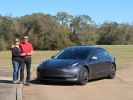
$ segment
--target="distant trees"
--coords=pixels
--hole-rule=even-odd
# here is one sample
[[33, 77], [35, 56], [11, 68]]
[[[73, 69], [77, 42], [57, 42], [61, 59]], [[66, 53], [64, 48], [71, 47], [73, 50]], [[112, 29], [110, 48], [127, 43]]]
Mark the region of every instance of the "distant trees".
[[98, 30], [99, 38], [97, 42], [97, 44], [132, 44], [133, 42], [132, 43], [133, 37], [133, 25], [125, 24], [119, 24], [115, 22], [110, 22], [102, 24]]
[[61, 24], [61, 25], [69, 27], [69, 26], [73, 19], [73, 16], [69, 14], [66, 12], [58, 12], [56, 16], [57, 21]]
[[22, 16], [20, 17], [0, 16], [0, 50], [5, 50], [9, 49], [11, 44], [15, 38], [20, 38], [24, 35], [29, 35], [30, 39], [33, 44], [34, 48], [37, 50], [52, 50], [64, 48], [64, 47], [73, 45], [90, 44], [109, 44], [107, 45], [116, 44], [133, 44], [133, 25], [129, 24], [120, 23], [114, 22], [106, 22], [100, 25], [96, 25], [94, 21], [92, 20], [90, 16], [86, 15], [82, 15], [76, 16], [70, 14], [66, 12], [59, 12], [54, 16], [50, 15], [41, 13], [35, 13], [31, 15]]

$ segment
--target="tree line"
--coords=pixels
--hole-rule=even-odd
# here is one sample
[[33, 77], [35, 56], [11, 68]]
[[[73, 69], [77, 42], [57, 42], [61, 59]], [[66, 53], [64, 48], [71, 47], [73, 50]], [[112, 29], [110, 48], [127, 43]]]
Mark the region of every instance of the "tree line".
[[125, 23], [109, 22], [105, 22], [102, 24], [98, 25], [93, 21], [91, 17], [87, 15], [81, 15], [75, 16], [70, 14], [66, 12], [58, 12], [55, 16], [47, 14], [41, 13], [34, 13], [31, 15], [27, 15], [19, 17], [4, 16], [0, 16], [0, 50], [8, 50], [13, 42], [14, 38], [20, 38], [25, 35], [28, 35], [34, 47], [34, 49], [39, 50], [52, 50], [61, 49], [68, 46], [79, 45], [89, 45], [93, 44], [104, 45], [110, 45], [133, 44], [133, 25], [131, 24]]

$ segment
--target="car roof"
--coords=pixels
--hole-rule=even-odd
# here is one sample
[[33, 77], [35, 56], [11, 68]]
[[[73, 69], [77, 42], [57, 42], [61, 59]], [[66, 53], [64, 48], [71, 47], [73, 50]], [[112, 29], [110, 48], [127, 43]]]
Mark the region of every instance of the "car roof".
[[100, 49], [105, 50], [105, 49], [96, 45], [81, 45], [79, 46], [73, 46], [65, 48], [67, 49], [83, 49], [81, 48], [90, 49]]

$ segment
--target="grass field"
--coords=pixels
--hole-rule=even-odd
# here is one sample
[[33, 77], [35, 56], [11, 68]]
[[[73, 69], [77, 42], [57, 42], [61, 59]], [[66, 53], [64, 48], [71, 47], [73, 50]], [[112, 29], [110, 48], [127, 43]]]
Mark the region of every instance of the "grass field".
[[[117, 67], [119, 69], [125, 68], [130, 66], [133, 65], [133, 45], [102, 45], [100, 46], [105, 48], [112, 54], [116, 57]], [[37, 64], [38, 64], [43, 60], [51, 58], [49, 57], [56, 54], [58, 52], [56, 51], [35, 51], [32, 58], [33, 58], [32, 65], [33, 63], [33, 67], [37, 66]], [[0, 67], [10, 67], [10, 69], [12, 65], [11, 64], [11, 55], [10, 51], [1, 51], [0, 54]]]

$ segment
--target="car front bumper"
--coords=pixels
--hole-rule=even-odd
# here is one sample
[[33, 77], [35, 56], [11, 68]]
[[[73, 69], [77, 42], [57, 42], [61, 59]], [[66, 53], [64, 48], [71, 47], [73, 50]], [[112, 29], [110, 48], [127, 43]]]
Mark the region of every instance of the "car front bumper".
[[37, 79], [42, 80], [49, 81], [53, 81], [64, 82], [62, 81], [66, 82], [64, 81], [73, 82], [77, 82], [78, 80], [79, 73], [79, 69], [38, 69], [37, 72]]

